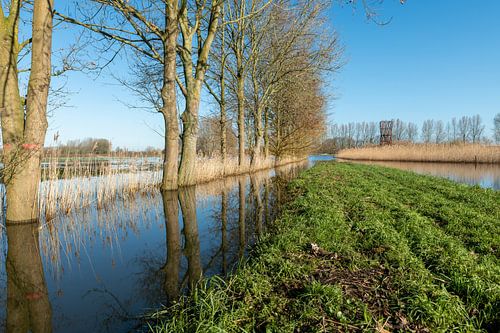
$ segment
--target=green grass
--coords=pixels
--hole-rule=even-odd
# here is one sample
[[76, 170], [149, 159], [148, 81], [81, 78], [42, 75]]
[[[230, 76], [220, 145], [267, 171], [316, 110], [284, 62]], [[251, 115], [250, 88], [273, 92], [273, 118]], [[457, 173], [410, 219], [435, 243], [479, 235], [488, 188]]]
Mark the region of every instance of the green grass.
[[[497, 332], [500, 321], [500, 192], [456, 184], [446, 180], [386, 168], [344, 163], [322, 163], [307, 171], [289, 185], [292, 199], [267, 236], [257, 245], [249, 259], [227, 280], [216, 278], [204, 281], [190, 294], [171, 307], [159, 311], [150, 317], [151, 330], [159, 332], [249, 332], [394, 331], [468, 332], [481, 331]], [[319, 250], [312, 250], [311, 243], [319, 245]]]

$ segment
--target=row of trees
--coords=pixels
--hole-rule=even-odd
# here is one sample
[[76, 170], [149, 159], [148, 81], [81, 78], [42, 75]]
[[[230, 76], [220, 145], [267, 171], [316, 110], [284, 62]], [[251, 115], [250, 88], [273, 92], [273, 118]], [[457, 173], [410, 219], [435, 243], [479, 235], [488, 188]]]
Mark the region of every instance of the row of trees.
[[[78, 5], [73, 13], [56, 13], [61, 20], [80, 26], [94, 34], [100, 55], [112, 55], [127, 50], [131, 64], [128, 77], [118, 79], [138, 95], [141, 101], [163, 115], [165, 127], [165, 157], [162, 189], [166, 190], [192, 184], [199, 148], [213, 145], [215, 134], [219, 143], [217, 152], [224, 161], [228, 153], [238, 153], [239, 165], [254, 164], [272, 154], [278, 160], [284, 156], [305, 154], [323, 133], [325, 126], [324, 101], [322, 90], [324, 72], [336, 69], [340, 52], [335, 34], [327, 31], [324, 23], [326, 6], [323, 1], [313, 0], [288, 1], [284, 0], [240, 0], [184, 1], [150, 0], [146, 1], [96, 0]], [[204, 90], [210, 95], [217, 110], [218, 129], [203, 129], [202, 133], [212, 136], [200, 138], [200, 103]], [[234, 132], [237, 139], [237, 150], [230, 146]], [[215, 119], [202, 122], [213, 127]]]
[[[453, 118], [449, 121], [445, 123], [441, 120], [425, 119], [420, 128], [416, 123], [410, 122], [405, 122], [399, 119], [393, 120], [392, 136], [393, 142], [410, 142], [414, 143], [418, 142], [431, 143], [458, 142], [469, 143], [492, 142], [485, 134], [486, 127], [478, 114], [474, 116], [465, 116], [458, 118]], [[324, 142], [320, 150], [331, 151], [347, 148], [360, 147], [367, 145], [379, 143], [380, 137], [379, 123], [373, 122], [353, 122], [345, 124], [335, 124], [330, 127], [328, 137]], [[500, 144], [500, 113], [495, 117], [494, 124], [494, 136], [493, 140]]]
[[88, 138], [81, 140], [70, 140], [65, 144], [59, 144], [56, 148], [60, 154], [64, 156], [73, 155], [101, 154], [109, 154], [112, 150], [112, 144], [110, 140], [103, 138]]
[[[72, 69], [72, 64], [65, 59], [59, 71], [52, 64], [52, 38], [54, 18], [71, 28], [77, 26], [88, 33], [93, 40], [85, 45], [97, 47], [97, 52], [91, 52], [93, 67], [100, 70], [123, 53], [131, 64], [128, 77], [118, 79], [138, 95], [151, 109], [163, 114], [165, 129], [165, 144], [162, 190], [169, 190], [193, 183], [196, 164], [200, 103], [204, 88], [211, 94], [218, 108], [220, 128], [220, 155], [225, 159], [228, 149], [227, 131], [232, 129], [234, 119], [237, 134], [239, 163], [245, 166], [248, 152], [252, 165], [261, 158], [273, 153], [278, 159], [284, 156], [305, 153], [324, 129], [324, 97], [322, 90], [324, 72], [337, 69], [340, 50], [335, 36], [325, 25], [325, 1], [315, 0], [96, 0], [64, 2], [65, 8], [54, 7], [54, 0], [11, 0], [0, 2], [0, 108], [4, 164], [3, 179], [7, 189], [7, 220], [23, 221], [37, 218], [38, 189], [40, 180], [40, 165], [47, 126], [47, 105], [51, 76]], [[23, 90], [20, 77], [27, 77], [27, 90]], [[31, 29], [31, 37], [21, 40], [21, 36], [28, 35]], [[373, 18], [373, 11], [367, 10], [368, 15]]]

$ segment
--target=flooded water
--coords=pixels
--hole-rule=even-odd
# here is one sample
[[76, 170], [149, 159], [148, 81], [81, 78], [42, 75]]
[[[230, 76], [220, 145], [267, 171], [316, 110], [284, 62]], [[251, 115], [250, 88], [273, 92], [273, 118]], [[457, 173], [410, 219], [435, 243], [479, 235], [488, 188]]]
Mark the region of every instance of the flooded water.
[[420, 174], [424, 174], [447, 178], [456, 182], [471, 185], [477, 185], [484, 188], [491, 188], [495, 190], [500, 190], [500, 165], [496, 164], [446, 163], [432, 163], [406, 162], [352, 161], [347, 161], [349, 162], [385, 166], [405, 170], [412, 171]]
[[44, 225], [10, 225], [0, 224], [0, 332], [14, 327], [20, 331], [85, 332], [126, 332], [136, 330], [141, 323], [137, 317], [168, 302], [176, 299], [202, 276], [224, 275], [231, 271], [274, 218], [283, 200], [284, 186], [302, 170], [319, 160], [331, 158], [319, 157], [298, 165], [290, 165], [275, 170], [227, 179], [163, 194], [159, 192], [138, 194], [128, 199], [117, 200], [99, 209], [92, 207], [61, 216]]

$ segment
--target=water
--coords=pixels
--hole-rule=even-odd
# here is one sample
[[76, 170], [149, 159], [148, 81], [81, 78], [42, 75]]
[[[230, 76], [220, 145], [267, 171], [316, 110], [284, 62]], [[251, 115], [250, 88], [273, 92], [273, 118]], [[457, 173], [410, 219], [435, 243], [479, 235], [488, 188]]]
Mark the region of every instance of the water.
[[[31, 328], [32, 332], [41, 327], [47, 327], [54, 332], [126, 332], [136, 330], [141, 323], [136, 317], [177, 298], [202, 276], [225, 275], [229, 273], [275, 217], [285, 197], [284, 186], [302, 170], [320, 161], [332, 160], [332, 156], [312, 156], [308, 163], [257, 173], [250, 176], [236, 177], [164, 194], [157, 192], [137, 195], [126, 200], [117, 200], [100, 209], [94, 207], [74, 212], [69, 216], [60, 216], [47, 225], [4, 226], [0, 224], [0, 323], [0, 332], [6, 330], [7, 318], [17, 327]], [[500, 168], [493, 166], [453, 165], [426, 163], [373, 163], [451, 178], [457, 181], [499, 189]], [[7, 235], [9, 255], [7, 259]], [[10, 295], [7, 303], [7, 289]]]
[[1, 225], [0, 240], [0, 331], [5, 330], [10, 323], [23, 331], [45, 329], [55, 332], [124, 332], [136, 330], [142, 322], [137, 317], [168, 302], [176, 299], [202, 276], [225, 275], [229, 273], [275, 217], [284, 198], [284, 185], [301, 171], [324, 157], [317, 157], [308, 162], [245, 176], [231, 178], [164, 194], [157, 192], [137, 195], [126, 200], [117, 200], [100, 209], [94, 207], [74, 212], [68, 216], [60, 216], [46, 225]]
[[313, 155], [309, 157], [308, 161], [309, 163], [309, 167], [311, 167], [318, 162], [331, 161], [335, 159], [332, 155]]
[[370, 161], [347, 161], [350, 162], [384, 166], [411, 171], [418, 173], [446, 178], [456, 182], [471, 185], [477, 185], [484, 188], [490, 188], [496, 190], [500, 190], [500, 165], [496, 164], [446, 163], [434, 163], [428, 162], [424, 163], [418, 162], [402, 162]]

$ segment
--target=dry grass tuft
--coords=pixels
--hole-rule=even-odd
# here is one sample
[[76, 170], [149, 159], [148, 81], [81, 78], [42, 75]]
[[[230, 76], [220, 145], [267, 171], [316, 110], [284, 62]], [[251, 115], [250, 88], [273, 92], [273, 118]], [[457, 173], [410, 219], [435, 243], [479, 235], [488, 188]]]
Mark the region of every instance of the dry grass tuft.
[[419, 162], [441, 162], [464, 163], [500, 163], [500, 146], [496, 145], [464, 144], [403, 144], [380, 146], [375, 146], [342, 150], [335, 156], [342, 159], [381, 161], [396, 161]]

